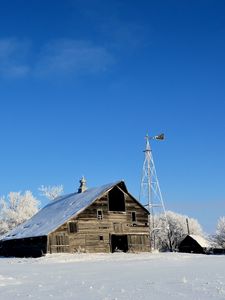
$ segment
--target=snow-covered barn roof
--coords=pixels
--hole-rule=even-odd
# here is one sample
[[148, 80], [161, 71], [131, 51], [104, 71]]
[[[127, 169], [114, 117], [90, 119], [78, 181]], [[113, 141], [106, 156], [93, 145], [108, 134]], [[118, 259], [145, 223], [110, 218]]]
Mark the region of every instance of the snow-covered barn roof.
[[87, 189], [87, 190], [81, 193], [74, 193], [63, 196], [53, 201], [47, 205], [43, 208], [36, 214], [30, 219], [17, 227], [4, 237], [3, 240], [26, 238], [32, 237], [45, 236], [55, 230], [62, 225], [68, 220], [73, 217], [77, 215], [90, 205], [97, 199], [112, 188], [117, 185], [121, 188], [127, 193], [127, 189], [123, 181], [118, 181], [116, 182], [107, 184], [100, 187]]

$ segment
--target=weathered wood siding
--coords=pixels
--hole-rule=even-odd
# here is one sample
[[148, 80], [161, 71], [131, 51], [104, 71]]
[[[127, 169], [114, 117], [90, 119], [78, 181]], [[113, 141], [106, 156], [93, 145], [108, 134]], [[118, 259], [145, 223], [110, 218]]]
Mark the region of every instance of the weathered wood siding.
[[[48, 251], [51, 252], [111, 252], [111, 234], [124, 235], [128, 235], [128, 251], [149, 251], [149, 240], [148, 217], [147, 211], [141, 206], [128, 194], [124, 193], [125, 199], [125, 212], [117, 211], [109, 211], [108, 206], [108, 194], [105, 194], [102, 198], [98, 199], [75, 218], [71, 219], [60, 227], [54, 232], [49, 235], [48, 240]], [[76, 222], [77, 229], [77, 233], [70, 233], [69, 228], [69, 221]], [[97, 211], [102, 210], [102, 219], [97, 219]], [[132, 212], [135, 212], [136, 216], [136, 221], [132, 223]]]

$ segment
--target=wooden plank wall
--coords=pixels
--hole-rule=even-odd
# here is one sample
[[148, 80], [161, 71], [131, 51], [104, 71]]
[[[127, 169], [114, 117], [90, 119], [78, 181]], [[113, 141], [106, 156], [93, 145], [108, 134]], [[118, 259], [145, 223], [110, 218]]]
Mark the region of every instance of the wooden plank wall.
[[[149, 237], [148, 218], [148, 214], [132, 197], [125, 193], [125, 212], [112, 212], [108, 211], [108, 193], [96, 201], [76, 217], [70, 220], [76, 222], [78, 231], [75, 233], [69, 233], [69, 227], [67, 222], [56, 230], [56, 231], [49, 235], [48, 241], [48, 250], [50, 253], [57, 252], [111, 252], [110, 237], [111, 234], [119, 234], [128, 235], [128, 243], [129, 251], [149, 251]], [[100, 208], [103, 213], [102, 221], [97, 219], [97, 212]], [[136, 222], [132, 222], [132, 212], [136, 212]], [[58, 245], [60, 240], [63, 245]]]

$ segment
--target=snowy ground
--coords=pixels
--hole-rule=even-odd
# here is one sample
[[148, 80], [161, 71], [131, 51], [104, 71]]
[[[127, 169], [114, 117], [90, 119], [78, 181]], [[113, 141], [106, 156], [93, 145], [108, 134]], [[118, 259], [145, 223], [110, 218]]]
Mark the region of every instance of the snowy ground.
[[130, 254], [119, 253], [115, 254], [76, 254], [72, 255], [68, 254], [50, 255], [36, 259], [0, 258], [0, 300], [31, 299], [56, 299], [113, 300], [118, 299], [140, 300], [150, 299], [154, 300], [161, 299], [225, 299], [225, 256], [212, 256], [174, 253], [154, 254], [145, 253], [143, 254]]

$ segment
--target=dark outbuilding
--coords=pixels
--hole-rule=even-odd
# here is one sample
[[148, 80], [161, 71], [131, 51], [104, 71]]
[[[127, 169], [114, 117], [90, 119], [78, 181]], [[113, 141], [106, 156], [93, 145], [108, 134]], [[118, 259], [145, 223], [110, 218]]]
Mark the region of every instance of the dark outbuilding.
[[181, 240], [178, 247], [179, 251], [179, 252], [192, 253], [200, 253], [204, 254], [209, 252], [212, 248], [212, 247], [211, 243], [204, 238], [200, 236], [196, 235], [185, 235]]

